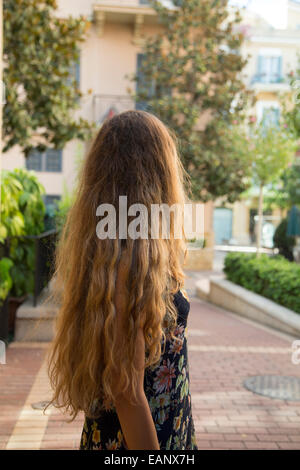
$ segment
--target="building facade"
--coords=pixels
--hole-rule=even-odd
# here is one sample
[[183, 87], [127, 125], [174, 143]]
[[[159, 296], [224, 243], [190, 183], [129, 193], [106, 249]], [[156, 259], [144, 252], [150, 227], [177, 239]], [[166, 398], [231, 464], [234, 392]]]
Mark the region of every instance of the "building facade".
[[[137, 72], [142, 59], [141, 51], [144, 37], [157, 33], [163, 27], [158, 23], [156, 13], [145, 0], [58, 0], [58, 9], [57, 13], [60, 17], [84, 15], [89, 19], [90, 25], [86, 40], [81, 47], [80, 60], [74, 71], [77, 82], [83, 95], [78, 112], [85, 118], [95, 122], [100, 126], [106, 116], [127, 110], [138, 108], [138, 104], [131, 99], [129, 91], [134, 89], [136, 85], [129, 78]], [[288, 24], [286, 30], [276, 30], [261, 18], [246, 11], [242, 25], [247, 38], [241, 52], [244, 56], [251, 55], [245, 70], [245, 82], [255, 93], [257, 100], [253, 113], [260, 119], [278, 119], [280, 111], [279, 94], [291, 92], [287, 79], [288, 72], [295, 69], [300, 41], [300, 2], [289, 1]], [[8, 169], [25, 166], [36, 171], [46, 191], [46, 203], [51, 204], [53, 200], [62, 197], [65, 190], [72, 190], [76, 176], [78, 164], [85, 154], [85, 145], [77, 141], [72, 141], [61, 151], [49, 149], [42, 154], [34, 151], [27, 161], [16, 146], [4, 155], [2, 161], [3, 168]], [[239, 244], [248, 244], [251, 240], [251, 201], [241, 202], [223, 207], [221, 201], [217, 201], [216, 208], [211, 203], [205, 204], [205, 236], [208, 247], [213, 245], [214, 231], [217, 245], [233, 241]]]
[[[141, 34], [153, 34], [157, 29], [155, 13], [144, 0], [111, 0], [107, 1], [83, 0], [59, 0], [57, 15], [61, 17], [83, 15], [89, 19], [90, 26], [86, 41], [81, 45], [80, 59], [75, 71], [77, 81], [83, 96], [80, 103], [80, 108], [76, 113], [91, 121], [95, 122], [99, 125], [109, 113], [135, 108], [135, 104], [129, 96], [128, 87], [135, 85], [124, 77], [137, 71], [139, 58]], [[16, 167], [25, 167], [36, 171], [40, 180], [45, 188], [47, 197], [46, 202], [61, 197], [66, 187], [70, 190], [73, 186], [79, 160], [83, 157], [86, 149], [82, 143], [77, 141], [72, 141], [61, 151], [50, 149], [42, 154], [35, 152], [26, 160], [17, 145], [3, 156], [2, 163], [4, 169], [12, 169]]]
[[[300, 50], [300, 2], [289, 0], [287, 4], [287, 24], [285, 29], [277, 29], [271, 26], [267, 21], [255, 14], [248, 11], [243, 12], [242, 28], [246, 37], [241, 53], [245, 57], [250, 56], [244, 71], [246, 84], [254, 93], [256, 101], [252, 114], [259, 120], [275, 122], [279, 119], [281, 110], [280, 100], [286, 96], [288, 102], [293, 92], [290, 86], [288, 74], [297, 69], [298, 57]], [[222, 199], [216, 202], [214, 212], [214, 222], [215, 240], [217, 245], [227, 244], [246, 245], [254, 243], [256, 235], [257, 205], [258, 191], [254, 188], [252, 198], [223, 206]], [[284, 214], [277, 210], [264, 216], [263, 237], [263, 244], [268, 247], [272, 247], [272, 237], [276, 227], [282, 218]]]

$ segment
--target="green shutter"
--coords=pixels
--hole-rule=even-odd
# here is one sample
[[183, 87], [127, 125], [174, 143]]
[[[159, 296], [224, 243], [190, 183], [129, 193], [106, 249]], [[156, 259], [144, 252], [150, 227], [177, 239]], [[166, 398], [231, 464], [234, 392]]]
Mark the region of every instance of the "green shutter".
[[278, 57], [277, 68], [277, 74], [278, 74], [277, 76], [279, 82], [282, 77], [282, 57], [280, 56]]
[[263, 60], [264, 60], [263, 56], [260, 56], [259, 54], [258, 58], [257, 69], [258, 80], [260, 83], [263, 79], [263, 75], [262, 77], [263, 71]]

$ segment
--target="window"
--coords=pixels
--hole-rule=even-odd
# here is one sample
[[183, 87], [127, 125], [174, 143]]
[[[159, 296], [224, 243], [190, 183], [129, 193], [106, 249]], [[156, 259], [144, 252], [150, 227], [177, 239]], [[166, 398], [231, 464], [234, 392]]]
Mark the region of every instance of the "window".
[[48, 172], [61, 172], [62, 170], [62, 151], [60, 150], [53, 149], [49, 149], [46, 151], [45, 160], [45, 171]]
[[62, 149], [48, 149], [44, 152], [40, 152], [36, 150], [32, 151], [26, 159], [26, 169], [30, 170], [49, 172], [62, 172]]
[[260, 52], [258, 57], [257, 68], [257, 72], [256, 81], [260, 83], [279, 83], [282, 79], [282, 57], [281, 52], [276, 49], [272, 50], [265, 49]]
[[61, 198], [61, 196], [57, 195], [45, 195], [44, 198], [44, 202], [46, 206], [54, 206], [56, 201], [59, 201]]
[[69, 74], [68, 83], [70, 86], [73, 85], [74, 79], [77, 88], [80, 89], [80, 55], [78, 59], [78, 60], [71, 65], [69, 70]]
[[44, 203], [46, 207], [46, 211], [44, 221], [45, 227], [45, 231], [52, 230], [57, 228], [57, 222], [56, 218], [57, 210], [57, 204], [59, 200], [60, 202], [61, 196], [59, 195], [44, 195], [43, 197]]
[[42, 171], [42, 154], [39, 152], [35, 150], [31, 152], [26, 159], [26, 168], [29, 170]]
[[145, 59], [145, 54], [139, 53], [137, 56], [137, 77], [136, 92], [142, 94], [146, 97], [146, 101], [136, 102], [136, 109], [141, 110], [149, 110], [149, 106], [147, 102], [147, 98], [150, 99], [155, 95], [157, 97], [163, 97], [167, 95], [170, 96], [172, 95], [172, 88], [168, 87], [158, 86], [155, 82], [155, 80], [152, 80], [151, 83], [147, 83], [142, 71], [143, 63]]
[[280, 107], [278, 102], [276, 101], [259, 100], [256, 104], [256, 110], [257, 118], [258, 122], [262, 122], [262, 123], [264, 127], [269, 125], [274, 126], [274, 125], [278, 125], [280, 120]]
[[267, 108], [267, 107], [263, 109], [262, 122], [263, 126], [267, 127], [268, 126], [274, 126], [279, 125], [280, 113], [280, 112], [279, 108]]
[[281, 67], [282, 57], [267, 57], [259, 56], [258, 61], [258, 74], [262, 83], [278, 83], [282, 76], [281, 71]]
[[[141, 53], [137, 53], [137, 75], [136, 92], [145, 94], [146, 96], [150, 98], [153, 94], [154, 90], [152, 85], [151, 88], [146, 82], [144, 75], [142, 72], [143, 61], [145, 60], [145, 54]], [[139, 110], [145, 110], [149, 109], [149, 105], [144, 101], [139, 101], [141, 102], [136, 102], [136, 109]]]

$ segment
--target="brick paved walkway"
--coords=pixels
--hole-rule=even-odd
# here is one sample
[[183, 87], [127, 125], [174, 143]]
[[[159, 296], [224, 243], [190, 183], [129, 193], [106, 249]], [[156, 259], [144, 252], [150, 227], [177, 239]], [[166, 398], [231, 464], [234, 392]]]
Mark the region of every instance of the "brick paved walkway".
[[[300, 402], [291, 402], [264, 397], [250, 392], [243, 387], [243, 380], [252, 375], [271, 374], [300, 376], [300, 365], [293, 365], [291, 361], [291, 343], [294, 338], [256, 324], [193, 297], [188, 329], [189, 355], [193, 412], [199, 449], [300, 449]], [[7, 365], [0, 365], [0, 449], [74, 449], [78, 448], [82, 424], [82, 415], [72, 423], [68, 423], [58, 410], [50, 409], [45, 416], [38, 410], [32, 409], [31, 404], [49, 398], [49, 389], [43, 360], [47, 345], [12, 343], [7, 351]], [[189, 292], [193, 295], [192, 281], [189, 286]]]

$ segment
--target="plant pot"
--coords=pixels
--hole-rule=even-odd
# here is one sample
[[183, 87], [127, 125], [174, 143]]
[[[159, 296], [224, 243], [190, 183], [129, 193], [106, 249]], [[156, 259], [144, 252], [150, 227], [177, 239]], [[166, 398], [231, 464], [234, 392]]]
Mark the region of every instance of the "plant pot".
[[9, 334], [9, 329], [8, 325], [9, 321], [8, 298], [8, 297], [6, 297], [6, 298], [3, 302], [0, 307], [0, 340], [3, 341], [8, 342]]
[[19, 306], [26, 300], [27, 296], [28, 295], [25, 295], [21, 297], [9, 297], [8, 304], [8, 310], [9, 314], [8, 325], [9, 333], [12, 334], [14, 333], [15, 325], [16, 313]]

